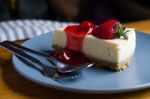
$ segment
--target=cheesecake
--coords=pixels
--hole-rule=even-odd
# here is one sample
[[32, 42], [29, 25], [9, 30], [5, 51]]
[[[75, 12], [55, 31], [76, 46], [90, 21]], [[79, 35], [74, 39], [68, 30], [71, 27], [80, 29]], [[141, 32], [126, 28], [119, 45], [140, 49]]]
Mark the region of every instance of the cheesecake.
[[134, 55], [135, 50], [136, 46], [136, 36], [134, 28], [127, 28], [123, 27], [119, 21], [115, 20], [110, 20], [98, 26], [96, 26], [92, 23], [85, 21], [78, 25], [67, 26], [66, 28], [62, 29], [57, 29], [53, 32], [53, 36], [52, 45], [55, 51], [60, 50], [67, 49], [72, 50], [77, 52], [82, 53], [90, 60], [95, 63], [95, 66], [100, 67], [105, 67], [113, 70], [118, 71], [125, 69], [130, 65], [132, 58]]

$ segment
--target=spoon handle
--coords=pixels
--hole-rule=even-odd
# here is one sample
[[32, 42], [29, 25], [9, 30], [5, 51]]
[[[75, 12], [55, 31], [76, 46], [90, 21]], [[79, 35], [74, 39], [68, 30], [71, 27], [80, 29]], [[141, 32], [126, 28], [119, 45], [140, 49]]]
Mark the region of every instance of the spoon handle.
[[49, 59], [50, 62], [54, 65], [58, 64], [57, 63], [57, 60], [53, 57], [47, 55], [39, 52], [26, 47], [22, 46], [19, 45], [9, 41], [4, 41], [1, 43], [4, 43], [15, 48], [19, 49], [23, 51], [27, 51], [27, 52], [41, 56]]
[[12, 46], [18, 49], [20, 49], [24, 51], [25, 51], [36, 54], [37, 55], [39, 55], [45, 57], [49, 57], [47, 55], [36, 51], [23, 46], [21, 46], [12, 42], [8, 41], [4, 41], [1, 43], [4, 43], [8, 45]]

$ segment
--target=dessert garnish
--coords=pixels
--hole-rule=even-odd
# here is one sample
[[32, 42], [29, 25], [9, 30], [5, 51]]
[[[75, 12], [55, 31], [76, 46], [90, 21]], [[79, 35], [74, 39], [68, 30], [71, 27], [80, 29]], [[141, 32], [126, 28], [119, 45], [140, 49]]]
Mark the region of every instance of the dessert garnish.
[[82, 43], [86, 35], [91, 33], [92, 31], [95, 27], [96, 26], [92, 23], [88, 21], [84, 21], [79, 25], [67, 26], [64, 31], [66, 32], [67, 36], [67, 40], [66, 49], [71, 49], [72, 50], [81, 52], [82, 48]]
[[128, 29], [126, 32], [125, 27], [123, 27], [121, 23], [119, 21], [115, 20], [110, 20], [108, 21], [107, 21], [102, 24], [101, 24], [95, 28], [92, 32], [92, 35], [97, 37], [101, 39], [109, 39], [122, 38], [123, 37], [126, 41], [128, 38], [126, 34], [126, 33], [130, 31]]
[[83, 53], [75, 51], [68, 49], [63, 49], [65, 50], [61, 50], [56, 52], [50, 55], [54, 57], [61, 62], [67, 64], [72, 65], [70, 64], [74, 65], [83, 64], [89, 62], [90, 62], [83, 54]]

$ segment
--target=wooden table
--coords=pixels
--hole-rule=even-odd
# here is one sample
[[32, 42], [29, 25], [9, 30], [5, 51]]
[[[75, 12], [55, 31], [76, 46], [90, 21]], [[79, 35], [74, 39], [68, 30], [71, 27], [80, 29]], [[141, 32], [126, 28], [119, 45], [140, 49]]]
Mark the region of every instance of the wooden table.
[[[0, 99], [31, 99], [35, 98], [42, 99], [56, 99], [60, 97], [62, 99], [74, 99], [81, 98], [92, 99], [90, 98], [97, 99], [102, 99], [107, 97], [108, 98], [112, 98], [112, 97], [116, 99], [129, 98], [136, 99], [147, 98], [149, 97], [150, 99], [150, 88], [138, 91], [128, 93], [114, 94], [83, 94], [67, 92], [53, 89], [42, 86], [34, 83], [21, 76], [16, 71], [13, 67], [11, 62], [11, 58], [12, 54], [5, 50], [0, 48]], [[143, 21], [133, 22], [125, 24], [128, 27], [133, 27], [140, 31], [150, 33], [150, 20], [147, 20]], [[20, 41], [19, 42], [20, 44]]]

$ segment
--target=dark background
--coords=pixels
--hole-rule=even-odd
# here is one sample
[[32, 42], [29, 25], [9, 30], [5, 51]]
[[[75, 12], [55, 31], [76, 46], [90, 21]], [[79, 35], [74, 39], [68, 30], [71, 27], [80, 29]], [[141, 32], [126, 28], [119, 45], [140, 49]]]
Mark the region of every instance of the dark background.
[[148, 0], [0, 0], [0, 21], [12, 20], [21, 19], [41, 19], [48, 20], [67, 21], [72, 21], [79, 22], [85, 20], [89, 20], [97, 24], [99, 24], [102, 22], [112, 18], [117, 19], [122, 22], [128, 22], [146, 19], [150, 19], [150, 4]]

